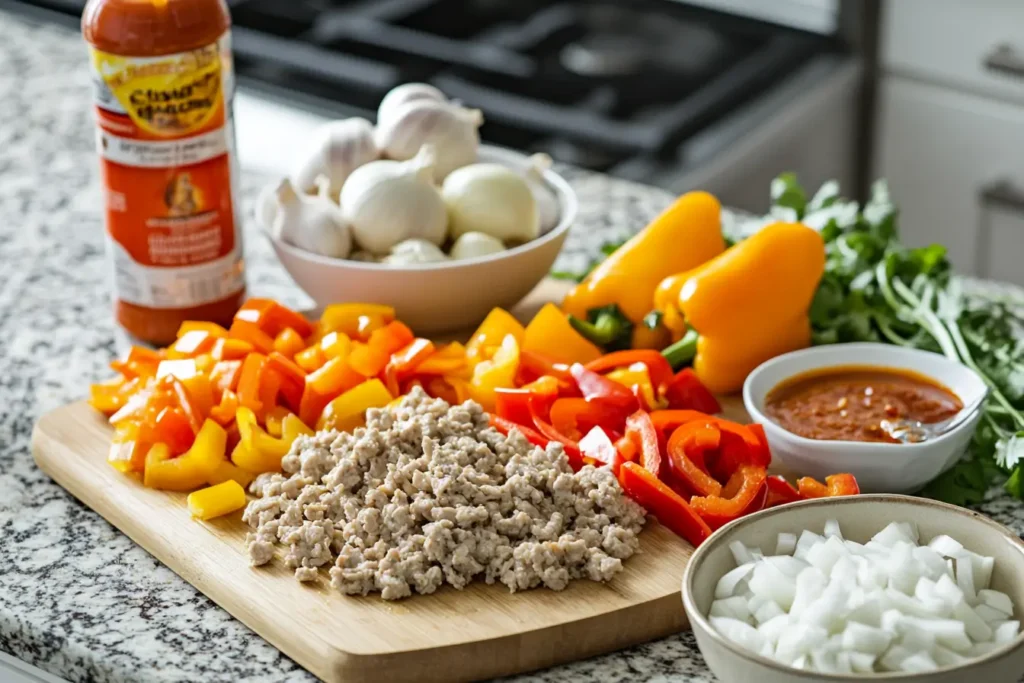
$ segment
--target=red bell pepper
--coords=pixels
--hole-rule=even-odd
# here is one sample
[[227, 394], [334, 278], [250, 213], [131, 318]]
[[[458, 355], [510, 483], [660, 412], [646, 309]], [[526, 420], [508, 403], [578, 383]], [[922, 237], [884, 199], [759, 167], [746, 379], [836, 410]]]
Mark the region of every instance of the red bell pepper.
[[709, 414], [721, 413], [721, 406], [715, 397], [701, 382], [691, 368], [684, 368], [665, 384], [663, 391], [664, 397], [668, 400], [670, 409], [688, 409], [697, 410]]
[[668, 441], [667, 447], [669, 471], [686, 486], [688, 490], [702, 496], [716, 496], [721, 494], [722, 486], [708, 472], [706, 461], [707, 453], [719, 448], [721, 433], [716, 426], [699, 422], [690, 422], [675, 429]]
[[767, 478], [768, 496], [765, 507], [772, 507], [797, 501], [802, 499], [800, 492], [781, 475], [772, 475]]
[[579, 448], [585, 462], [599, 466], [608, 466], [617, 475], [624, 460], [610, 437], [600, 426], [594, 426], [579, 442]]
[[624, 492], [657, 517], [659, 522], [696, 547], [711, 535], [712, 530], [684, 499], [645, 468], [633, 462], [626, 462], [620, 467], [619, 480]]
[[859, 485], [854, 475], [847, 473], [830, 475], [826, 477], [826, 486], [828, 487], [829, 497], [856, 495], [860, 493]]
[[827, 486], [811, 477], [802, 477], [797, 482], [797, 486], [802, 499], [808, 499], [828, 497], [829, 493]]
[[530, 403], [533, 398], [544, 398], [525, 389], [500, 388], [495, 388], [495, 413], [502, 418], [521, 424], [532, 424], [533, 419], [530, 409]]
[[710, 416], [700, 411], [684, 409], [676, 410], [660, 410], [651, 412], [650, 415], [652, 422], [657, 430], [663, 434], [670, 433], [680, 426], [687, 423], [696, 421], [706, 423], [710, 420]]
[[771, 454], [769, 445], [763, 425], [756, 423], [752, 423], [745, 426], [754, 435], [760, 445], [760, 450], [757, 454], [757, 462], [762, 463], [767, 468], [771, 462]]
[[540, 352], [520, 349], [520, 370], [526, 381], [531, 381], [541, 376], [548, 375], [563, 381], [573, 381], [568, 365], [560, 362]]
[[530, 443], [542, 448], [546, 448], [550, 440], [545, 437], [532, 428], [519, 424], [492, 414], [489, 419], [489, 424], [498, 431], [507, 436], [512, 429], [518, 429]]
[[651, 350], [626, 350], [609, 353], [585, 365], [586, 369], [599, 373], [621, 367], [627, 367], [635, 363], [642, 363], [647, 366], [650, 378], [656, 392], [662, 392], [673, 378], [672, 369], [668, 361], [659, 351]]
[[640, 464], [654, 476], [659, 478], [662, 468], [662, 461], [659, 435], [652, 422], [649, 414], [642, 410], [637, 410], [626, 419], [626, 434], [634, 443], [639, 453]]
[[530, 407], [533, 423], [539, 433], [549, 440], [556, 441], [562, 444], [569, 459], [570, 464], [574, 470], [578, 470], [584, 465], [577, 441], [562, 433], [544, 419], [540, 412], [540, 402], [536, 400], [530, 400]]
[[742, 465], [730, 477], [720, 496], [697, 496], [691, 499], [690, 503], [693, 508], [708, 524], [712, 528], [717, 528], [744, 515], [760, 509], [764, 506], [767, 493], [766, 473], [763, 467], [747, 465]]
[[623, 419], [622, 414], [614, 408], [601, 403], [593, 403], [581, 398], [561, 398], [554, 401], [550, 406], [549, 417], [552, 426], [561, 433], [577, 441], [591, 428], [597, 426], [610, 429], [621, 428]]
[[593, 371], [587, 369], [582, 364], [576, 363], [570, 367], [570, 372], [583, 396], [587, 401], [600, 402], [627, 414], [634, 412], [639, 408], [639, 401], [630, 389]]

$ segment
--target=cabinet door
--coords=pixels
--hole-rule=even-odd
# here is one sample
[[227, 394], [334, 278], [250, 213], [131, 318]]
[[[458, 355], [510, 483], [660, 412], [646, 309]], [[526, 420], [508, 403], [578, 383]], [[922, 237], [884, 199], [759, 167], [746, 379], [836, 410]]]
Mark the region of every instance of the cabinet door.
[[885, 77], [880, 89], [874, 175], [888, 179], [894, 199], [900, 207], [903, 240], [912, 246], [938, 242], [948, 247], [953, 264], [959, 272], [987, 277], [990, 264], [989, 254], [977, 245], [987, 235], [990, 203], [985, 192], [994, 187], [1024, 188], [1024, 108], [896, 77]]
[[884, 4], [881, 26], [881, 61], [886, 72], [915, 77], [956, 88], [1017, 101], [1024, 101], [1024, 4], [1018, 0], [889, 0]]

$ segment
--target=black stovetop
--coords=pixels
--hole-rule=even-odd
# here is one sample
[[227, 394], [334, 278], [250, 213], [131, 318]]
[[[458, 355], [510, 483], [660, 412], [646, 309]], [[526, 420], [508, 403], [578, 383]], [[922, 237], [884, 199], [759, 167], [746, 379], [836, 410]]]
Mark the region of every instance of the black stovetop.
[[[836, 41], [786, 28], [689, 7], [670, 0], [390, 0], [229, 0], [233, 21], [233, 42], [238, 80], [282, 93], [298, 93], [322, 110], [372, 117], [378, 103], [389, 89], [404, 82], [425, 81], [485, 113], [482, 137], [491, 143], [529, 151], [546, 151], [559, 160], [602, 171], [637, 158], [671, 159], [685, 139], [765, 90], [815, 55], [836, 49]], [[0, 0], [0, 6], [30, 5], [56, 21], [76, 22], [85, 0]]]

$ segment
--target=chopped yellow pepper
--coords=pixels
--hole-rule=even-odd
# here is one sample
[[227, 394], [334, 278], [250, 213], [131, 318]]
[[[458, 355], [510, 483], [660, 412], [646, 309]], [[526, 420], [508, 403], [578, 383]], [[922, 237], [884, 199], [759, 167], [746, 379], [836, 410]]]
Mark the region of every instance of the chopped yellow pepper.
[[187, 499], [188, 508], [192, 517], [204, 520], [209, 520], [238, 510], [246, 506], [246, 498], [244, 490], [240, 484], [233, 480], [228, 480], [218, 484], [190, 493]]
[[384, 305], [360, 303], [343, 303], [328, 305], [321, 316], [320, 321], [320, 327], [323, 334], [335, 331], [342, 332], [350, 337], [356, 337], [360, 335], [361, 327], [365, 328], [369, 319], [380, 320], [385, 324], [395, 319], [395, 311], [393, 307]]
[[500, 308], [494, 308], [487, 316], [470, 338], [465, 348], [467, 356], [474, 361], [490, 359], [502, 344], [507, 335], [512, 335], [518, 344], [522, 345], [525, 330], [522, 324], [508, 312]]
[[179, 491], [190, 491], [204, 485], [223, 461], [227, 439], [226, 430], [214, 421], [208, 419], [203, 424], [191, 448], [180, 456], [171, 459], [169, 447], [161, 442], [151, 447], [146, 456], [144, 475], [144, 485], [151, 488]]
[[255, 413], [249, 408], [242, 406], [236, 411], [236, 421], [241, 439], [231, 455], [232, 462], [242, 469], [255, 474], [279, 470], [281, 458], [288, 453], [295, 438], [302, 434], [308, 435], [313, 433], [295, 414], [288, 414], [281, 423], [282, 435], [276, 439], [259, 426]]
[[647, 410], [658, 410], [667, 407], [667, 402], [658, 396], [654, 389], [647, 364], [639, 362], [626, 367], [609, 372], [606, 377], [632, 390], [636, 387], [642, 401]]
[[565, 314], [554, 304], [548, 303], [537, 313], [527, 326], [523, 338], [522, 351], [543, 353], [553, 360], [570, 364], [575, 362], [586, 363], [595, 360], [602, 355], [602, 351], [579, 334], [570, 324]]
[[392, 396], [382, 382], [374, 377], [350, 389], [331, 401], [324, 409], [317, 426], [317, 430], [334, 429], [340, 431], [350, 431], [365, 424], [365, 413], [367, 409], [384, 407], [392, 401]]
[[256, 475], [233, 464], [229, 459], [225, 459], [219, 465], [212, 475], [208, 478], [207, 483], [213, 486], [232, 479], [244, 488], [250, 484]]
[[470, 397], [481, 405], [487, 411], [494, 410], [496, 398], [496, 388], [515, 388], [515, 380], [519, 362], [519, 344], [513, 334], [507, 334], [490, 360], [483, 360], [475, 366], [472, 378], [469, 383], [469, 389]]

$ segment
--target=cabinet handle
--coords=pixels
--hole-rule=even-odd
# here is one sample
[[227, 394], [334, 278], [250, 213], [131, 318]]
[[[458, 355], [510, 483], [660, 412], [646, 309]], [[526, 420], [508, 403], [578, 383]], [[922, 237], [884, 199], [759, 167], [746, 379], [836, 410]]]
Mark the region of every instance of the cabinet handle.
[[1024, 191], [1019, 189], [1009, 180], [1004, 178], [995, 181], [981, 188], [980, 195], [983, 202], [989, 205], [1010, 210], [1024, 214]]
[[1007, 75], [1018, 78], [1024, 78], [1024, 57], [1018, 54], [1011, 45], [1003, 43], [996, 46], [984, 59], [983, 64], [986, 69], [1000, 74]]

